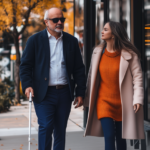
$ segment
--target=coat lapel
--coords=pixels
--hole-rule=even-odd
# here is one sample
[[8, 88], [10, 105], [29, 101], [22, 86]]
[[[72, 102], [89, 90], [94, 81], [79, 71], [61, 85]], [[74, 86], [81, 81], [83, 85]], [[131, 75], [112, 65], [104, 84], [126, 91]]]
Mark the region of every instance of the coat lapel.
[[[91, 132], [90, 130], [92, 129], [89, 129], [93, 127], [93, 122], [91, 122], [92, 118], [94, 121], [94, 129], [95, 127], [95, 126], [97, 124], [99, 128], [100, 121], [97, 118], [96, 113], [94, 113], [95, 114], [94, 116], [94, 120], [93, 117], [93, 112], [94, 110], [96, 111], [95, 109], [96, 105], [95, 107], [96, 102], [95, 104], [96, 100], [96, 94], [98, 89], [96, 85], [96, 83], [100, 82], [95, 80], [99, 79], [97, 77], [99, 69], [99, 64], [102, 53], [102, 49], [103, 51], [102, 47], [96, 47], [98, 48], [94, 49], [94, 51], [92, 55], [91, 68], [91, 81], [90, 86], [91, 84], [90, 90], [89, 111], [88, 118], [87, 123], [88, 121], [85, 133], [85, 135], [90, 135], [89, 131], [90, 132]], [[96, 120], [96, 123], [95, 125], [95, 122]]]
[[132, 55], [128, 52], [124, 50], [122, 50], [121, 53], [120, 63], [119, 76], [119, 84], [121, 89], [121, 85], [125, 76], [126, 72], [128, 68], [129, 64], [128, 59], [129, 61], [132, 57]]
[[102, 51], [103, 49], [101, 47], [97, 47], [94, 51], [92, 57], [92, 69], [91, 73], [92, 71], [91, 78], [91, 89], [93, 89], [93, 87], [95, 84], [97, 73], [99, 71], [98, 66], [99, 68], [100, 57], [101, 59]]
[[43, 44], [43, 50], [45, 50], [46, 55], [46, 59], [47, 59], [49, 63], [50, 61], [50, 48], [49, 41], [47, 33], [47, 29], [46, 29], [42, 31], [44, 33], [41, 35], [41, 39]]

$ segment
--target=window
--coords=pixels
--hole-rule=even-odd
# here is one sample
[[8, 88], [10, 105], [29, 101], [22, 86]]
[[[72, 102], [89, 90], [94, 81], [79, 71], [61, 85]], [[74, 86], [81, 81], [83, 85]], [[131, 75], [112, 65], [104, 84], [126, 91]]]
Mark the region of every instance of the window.
[[148, 112], [147, 116], [148, 118], [146, 119], [150, 120], [150, 0], [145, 0], [144, 3], [144, 24], [145, 22], [144, 31], [144, 44], [145, 50], [146, 66], [146, 79], [145, 81], [147, 82], [145, 82], [147, 90], [146, 96], [148, 105], [145, 105], [148, 107], [148, 111], [146, 112]]
[[131, 16], [130, 9], [131, 4], [129, 3], [131, 3], [130, 0], [110, 0], [109, 3], [109, 19], [113, 21], [119, 22], [123, 25], [126, 30], [129, 37], [130, 39], [131, 30], [130, 32], [131, 28], [130, 17]]
[[96, 34], [95, 35], [95, 45], [99, 45], [101, 42], [101, 33], [103, 29], [104, 23], [104, 3], [99, 1], [96, 1], [96, 7], [95, 5], [96, 9], [95, 8], [96, 12], [96, 15], [95, 20], [96, 18], [95, 27], [96, 25], [95, 30]]

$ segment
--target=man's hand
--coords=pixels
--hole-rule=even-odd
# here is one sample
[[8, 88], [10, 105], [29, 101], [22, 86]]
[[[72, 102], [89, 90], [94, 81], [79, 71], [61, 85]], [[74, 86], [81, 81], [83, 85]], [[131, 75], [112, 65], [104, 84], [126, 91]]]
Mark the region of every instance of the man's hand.
[[34, 96], [34, 92], [32, 88], [33, 87], [28, 87], [27, 89], [26, 87], [25, 94], [29, 100], [30, 91], [32, 95], [33, 98]]
[[[75, 108], [77, 108], [83, 105], [83, 98], [82, 97], [76, 97], [75, 101], [74, 102], [73, 105], [76, 105]], [[77, 105], [76, 105], [77, 104]]]
[[135, 113], [137, 113], [139, 110], [141, 106], [141, 104], [136, 104], [133, 106], [134, 108]]

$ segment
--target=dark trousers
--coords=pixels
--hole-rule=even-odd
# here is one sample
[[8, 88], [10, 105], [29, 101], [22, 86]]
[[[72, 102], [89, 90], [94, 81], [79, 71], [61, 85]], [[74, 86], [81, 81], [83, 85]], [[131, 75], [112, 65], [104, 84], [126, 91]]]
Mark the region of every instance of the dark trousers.
[[69, 87], [66, 87], [61, 89], [57, 89], [54, 87], [48, 87], [47, 93], [44, 99], [41, 103], [36, 103], [34, 102], [35, 109], [38, 119], [39, 129], [38, 138], [39, 146], [38, 150], [51, 150], [52, 136], [52, 132], [54, 136], [54, 143], [53, 150], [64, 150], [65, 148], [65, 142], [66, 128], [69, 115], [70, 114], [71, 104], [72, 103], [70, 94]]
[[115, 150], [115, 139], [116, 137], [116, 142], [117, 150], [127, 150], [126, 141], [125, 139], [122, 139], [122, 122], [120, 121], [115, 121], [111, 118], [104, 118], [100, 119], [102, 125], [103, 133], [104, 131], [105, 146], [105, 150]]

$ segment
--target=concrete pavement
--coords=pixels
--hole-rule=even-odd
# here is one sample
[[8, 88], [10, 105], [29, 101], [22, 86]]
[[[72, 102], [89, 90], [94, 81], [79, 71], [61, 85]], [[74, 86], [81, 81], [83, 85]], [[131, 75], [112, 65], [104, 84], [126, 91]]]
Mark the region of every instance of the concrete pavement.
[[[22, 106], [12, 106], [9, 112], [0, 114], [0, 139], [1, 137], [0, 144], [0, 150], [21, 150], [19, 149], [27, 150], [28, 148], [28, 113], [29, 109], [27, 100], [26, 102], [22, 102]], [[83, 132], [84, 134], [83, 127], [83, 112], [82, 108], [76, 109], [73, 108], [75, 107], [72, 107], [68, 122], [67, 128], [66, 139], [66, 146], [65, 150], [104, 150], [104, 138], [92, 137], [83, 137]], [[34, 109], [34, 107], [32, 107], [32, 133], [31, 140], [32, 138], [31, 150], [38, 150], [38, 137], [37, 133], [38, 128], [37, 119]], [[133, 150], [133, 149], [129, 144], [129, 139], [128, 142], [128, 149], [126, 150]]]

